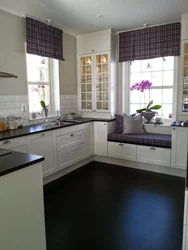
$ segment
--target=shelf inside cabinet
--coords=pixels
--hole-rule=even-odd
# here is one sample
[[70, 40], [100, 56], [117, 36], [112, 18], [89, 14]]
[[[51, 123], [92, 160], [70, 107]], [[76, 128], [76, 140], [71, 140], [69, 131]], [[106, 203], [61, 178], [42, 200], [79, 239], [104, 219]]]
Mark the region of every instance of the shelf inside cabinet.
[[187, 42], [184, 46], [184, 55], [188, 55], [188, 44]]
[[185, 67], [184, 68], [184, 77], [188, 77], [188, 66], [187, 66]]

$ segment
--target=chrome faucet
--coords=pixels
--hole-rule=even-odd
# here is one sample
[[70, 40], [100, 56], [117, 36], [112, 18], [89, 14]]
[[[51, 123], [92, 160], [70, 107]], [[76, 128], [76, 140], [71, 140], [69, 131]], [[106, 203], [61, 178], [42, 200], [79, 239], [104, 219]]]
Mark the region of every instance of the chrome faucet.
[[61, 112], [57, 110], [57, 114], [56, 119], [57, 123], [60, 124], [61, 118], [60, 113]]

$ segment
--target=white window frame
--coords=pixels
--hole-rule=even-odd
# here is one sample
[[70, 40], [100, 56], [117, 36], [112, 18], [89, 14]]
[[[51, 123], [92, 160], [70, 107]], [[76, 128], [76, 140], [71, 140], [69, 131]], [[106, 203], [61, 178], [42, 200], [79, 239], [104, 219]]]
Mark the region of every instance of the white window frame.
[[[121, 113], [128, 113], [129, 115], [130, 109], [130, 62], [122, 62], [124, 63], [119, 63], [119, 77], [118, 82], [121, 82], [120, 89], [119, 87], [118, 93], [123, 93], [117, 96], [121, 103], [121, 107], [119, 106], [118, 112]], [[163, 122], [166, 123], [170, 123], [171, 120], [176, 120], [177, 118], [178, 107], [177, 106], [178, 102], [177, 97], [178, 93], [177, 89], [179, 76], [178, 72], [179, 66], [179, 62], [180, 58], [177, 56], [175, 56], [174, 59], [174, 75], [173, 94], [172, 113], [172, 119], [166, 118], [164, 119], [163, 117]], [[151, 87], [157, 89], [155, 88], [161, 89], [160, 85], [159, 87]], [[164, 87], [165, 90], [165, 88], [167, 89], [172, 87], [170, 85], [168, 88]]]

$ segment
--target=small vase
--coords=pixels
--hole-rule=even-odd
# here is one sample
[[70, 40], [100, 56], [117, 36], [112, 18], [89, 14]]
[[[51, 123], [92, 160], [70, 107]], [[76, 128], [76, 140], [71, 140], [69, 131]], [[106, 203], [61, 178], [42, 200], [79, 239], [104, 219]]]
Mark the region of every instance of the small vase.
[[44, 117], [48, 117], [48, 109], [46, 108], [44, 109], [43, 110], [43, 115]]

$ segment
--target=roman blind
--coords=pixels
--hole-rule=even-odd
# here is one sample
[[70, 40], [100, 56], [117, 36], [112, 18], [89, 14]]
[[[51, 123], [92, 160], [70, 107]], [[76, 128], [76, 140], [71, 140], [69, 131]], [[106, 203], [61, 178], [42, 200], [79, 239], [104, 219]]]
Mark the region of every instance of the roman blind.
[[46, 57], [51, 58], [62, 60], [64, 60], [63, 55], [63, 31], [59, 29], [29, 17], [26, 17], [26, 35], [27, 49], [27, 53]]
[[159, 57], [174, 56], [180, 56], [180, 46], [181, 26], [180, 22], [176, 22], [178, 23], [173, 23], [154, 27], [137, 30], [125, 32], [119, 34], [119, 62], [139, 60], [150, 59]]

